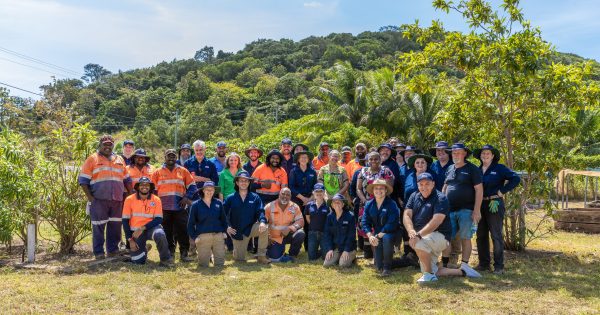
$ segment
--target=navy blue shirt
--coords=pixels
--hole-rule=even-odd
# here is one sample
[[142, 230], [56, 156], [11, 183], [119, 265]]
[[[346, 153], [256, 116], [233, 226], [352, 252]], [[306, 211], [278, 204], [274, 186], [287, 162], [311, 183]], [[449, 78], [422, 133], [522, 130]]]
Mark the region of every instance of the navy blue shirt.
[[[187, 160], [185, 161], [184, 166], [193, 176], [200, 176], [208, 178], [216, 184], [214, 185], [218, 185], [219, 179], [218, 173], [215, 165], [205, 157], [203, 159], [201, 163], [198, 162], [196, 156], [192, 156]], [[196, 182], [198, 189], [202, 188], [205, 182]]]
[[423, 198], [422, 194], [418, 191], [412, 194], [407, 202], [406, 209], [412, 209], [412, 220], [414, 229], [418, 232], [426, 226], [432, 219], [435, 214], [444, 214], [445, 216], [443, 222], [434, 230], [441, 233], [449, 242], [451, 237], [451, 224], [449, 216], [449, 205], [447, 197], [438, 190], [434, 190], [427, 198]]
[[481, 170], [472, 163], [467, 161], [466, 164], [459, 168], [454, 164], [449, 167], [446, 176], [445, 184], [447, 185], [446, 195], [447, 195], [450, 206], [450, 211], [457, 211], [461, 209], [468, 209], [473, 210], [475, 201], [475, 191], [474, 186], [482, 183], [482, 177]]
[[249, 237], [251, 232], [252, 226], [257, 222], [267, 223], [264, 213], [263, 203], [258, 194], [249, 192], [243, 202], [239, 192], [236, 191], [225, 199], [224, 204], [225, 213], [227, 217], [228, 226], [236, 230], [236, 234], [232, 236], [233, 239], [242, 240], [244, 236]]
[[207, 206], [205, 202], [201, 199], [194, 201], [191, 205], [187, 227], [189, 236], [193, 239], [196, 239], [200, 234], [209, 233], [224, 233], [227, 228], [227, 221], [223, 205], [221, 201], [215, 198], [212, 198], [210, 207]]
[[306, 216], [310, 216], [309, 230], [312, 231], [320, 231], [320, 232], [324, 231], [325, 222], [328, 214], [330, 213], [329, 208], [324, 201], [319, 208], [316, 203], [313, 199], [305, 207], [304, 213]]
[[317, 174], [315, 170], [310, 166], [307, 167], [306, 171], [302, 171], [301, 168], [296, 166], [290, 171], [289, 176], [288, 185], [294, 197], [300, 194], [306, 196], [312, 194], [313, 187], [317, 182]]
[[349, 192], [350, 196], [354, 199], [358, 198], [357, 191], [357, 181], [360, 174], [360, 169], [356, 171], [352, 176], [351, 185], [350, 183]]
[[290, 158], [286, 160], [285, 157], [283, 159], [280, 166], [285, 170], [289, 178], [290, 172], [291, 174], [292, 169], [295, 165], [294, 161], [293, 160], [293, 155], [290, 155]]
[[446, 177], [446, 173], [448, 169], [453, 163], [454, 162], [450, 159], [442, 168], [440, 161], [439, 163], [439, 160], [435, 161], [431, 166], [432, 171], [436, 173], [434, 177], [435, 181], [435, 186], [436, 190], [442, 190]]
[[391, 158], [388, 158], [388, 159], [382, 162], [381, 165], [388, 167], [392, 172], [394, 176], [394, 182], [393, 189], [394, 189], [390, 196], [391, 197], [396, 201], [398, 198], [402, 198], [403, 196], [401, 192], [404, 191], [403, 185], [403, 181], [401, 177], [400, 169], [396, 161]]
[[[404, 185], [403, 200], [408, 201], [408, 200], [412, 194], [416, 191], [418, 191], [416, 170], [414, 168], [412, 169], [408, 169], [405, 176], [403, 176], [404, 181]], [[432, 169], [431, 169], [428, 169], [427, 172], [429, 172], [435, 179], [437, 175]]]
[[125, 155], [121, 154], [120, 156], [122, 157], [126, 165], [127, 166], [131, 165], [135, 163], [135, 161], [133, 161], [133, 154], [130, 158], [126, 158]]
[[323, 240], [324, 243], [323, 248], [324, 253], [326, 253], [330, 250], [336, 250], [341, 253], [345, 251], [350, 252], [355, 251], [357, 247], [356, 236], [356, 223], [354, 214], [350, 211], [344, 211], [338, 220], [335, 211], [333, 211], [326, 217], [326, 222], [324, 227]]
[[258, 161], [257, 165], [258, 166], [254, 167], [251, 165], [251, 161], [249, 161], [243, 165], [242, 168], [246, 171], [251, 175], [252, 175], [255, 169], [259, 166], [263, 164], [262, 162]]
[[386, 233], [393, 233], [397, 231], [398, 227], [400, 210], [395, 202], [390, 197], [386, 197], [383, 202], [380, 208], [377, 207], [376, 199], [374, 198], [368, 201], [365, 205], [362, 220], [362, 227], [364, 232], [377, 234], [381, 232]]
[[[517, 187], [520, 182], [520, 178], [517, 173], [502, 164], [496, 163], [495, 162], [491, 164], [483, 175], [483, 185], [484, 191], [483, 196], [486, 197], [497, 195], [498, 190], [503, 194], [505, 194]], [[503, 199], [498, 199], [499, 202], [503, 203]]]

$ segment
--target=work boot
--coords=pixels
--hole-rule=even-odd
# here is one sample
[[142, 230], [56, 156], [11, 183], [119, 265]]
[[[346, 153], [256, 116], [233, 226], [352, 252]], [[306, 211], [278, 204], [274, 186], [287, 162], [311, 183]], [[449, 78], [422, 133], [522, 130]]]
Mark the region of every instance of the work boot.
[[187, 253], [181, 253], [180, 256], [180, 261], [185, 262], [193, 262], [195, 258], [189, 257]]
[[390, 269], [383, 269], [383, 271], [381, 273], [381, 277], [388, 277], [392, 275], [390, 274], [392, 274]]
[[168, 260], [162, 261], [158, 264], [163, 267], [171, 268], [175, 267], [175, 264], [173, 258], [169, 258]]
[[271, 262], [271, 260], [265, 256], [258, 256], [257, 259], [258, 263], [261, 264], [270, 264]]
[[95, 260], [101, 260], [105, 259], [105, 254], [103, 253], [101, 254], [97, 254], [93, 257], [95, 257]]

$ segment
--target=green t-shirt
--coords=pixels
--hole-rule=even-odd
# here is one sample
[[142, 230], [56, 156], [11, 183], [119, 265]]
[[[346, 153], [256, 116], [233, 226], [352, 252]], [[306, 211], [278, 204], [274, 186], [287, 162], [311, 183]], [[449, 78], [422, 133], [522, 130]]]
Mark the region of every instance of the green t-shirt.
[[[224, 198], [227, 198], [231, 193], [232, 195], [235, 191], [234, 180], [235, 176], [231, 174], [230, 170], [226, 168], [220, 173], [219, 178], [219, 185]], [[242, 170], [237, 170], [239, 171], [235, 174], [237, 175]]]

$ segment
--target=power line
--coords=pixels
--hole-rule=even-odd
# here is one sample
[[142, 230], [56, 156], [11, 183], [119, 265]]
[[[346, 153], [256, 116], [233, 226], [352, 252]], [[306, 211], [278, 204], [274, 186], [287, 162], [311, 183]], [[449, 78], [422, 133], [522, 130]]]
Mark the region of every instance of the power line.
[[2, 85], [3, 85], [19, 90], [36, 95], [44, 97], [42, 96], [44, 95], [34, 92], [24, 89], [14, 86], [1, 82], [0, 83]]
[[81, 76], [83, 74], [82, 73], [63, 67], [44, 61], [36, 58], [25, 55], [9, 49], [2, 47], [0, 47], [0, 51], [16, 56], [20, 58], [28, 60], [36, 63], [45, 65], [46, 66], [63, 72], [70, 73], [73, 75]]
[[0, 57], [1, 60], [9, 61], [9, 62], [24, 66], [41, 71], [46, 72], [51, 74], [60, 76], [66, 78], [70, 77], [69, 76], [64, 74], [61, 74], [50, 71], [40, 68], [26, 64], [15, 61], [2, 57]]

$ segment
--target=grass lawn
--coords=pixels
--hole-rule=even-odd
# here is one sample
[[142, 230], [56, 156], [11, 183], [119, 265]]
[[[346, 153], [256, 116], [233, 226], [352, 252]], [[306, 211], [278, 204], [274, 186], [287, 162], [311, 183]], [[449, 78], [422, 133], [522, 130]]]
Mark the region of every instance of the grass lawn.
[[[525, 253], [506, 252], [506, 274], [498, 277], [486, 272], [482, 279], [444, 278], [432, 285], [421, 287], [414, 282], [421, 274], [415, 269], [396, 270], [391, 277], [384, 279], [377, 276], [367, 260], [359, 260], [358, 265], [348, 270], [324, 269], [319, 263], [308, 263], [303, 251], [298, 263], [261, 267], [252, 260], [247, 264], [236, 264], [228, 261], [224, 269], [198, 269], [194, 263], [178, 264], [176, 269], [164, 269], [157, 266], [158, 257], [155, 249], [150, 253], [151, 262], [145, 266], [136, 266], [121, 262], [111, 263], [91, 270], [81, 269], [71, 274], [16, 269], [10, 266], [0, 267], [0, 299], [3, 305], [1, 313], [220, 313], [271, 313], [275, 311], [289, 313], [420, 313], [553, 314], [587, 314], [600, 313], [600, 236], [561, 232], [533, 242]], [[75, 265], [82, 257], [75, 257], [61, 263]], [[472, 257], [470, 265], [476, 265], [476, 257]], [[0, 259], [7, 255], [3, 248]]]

